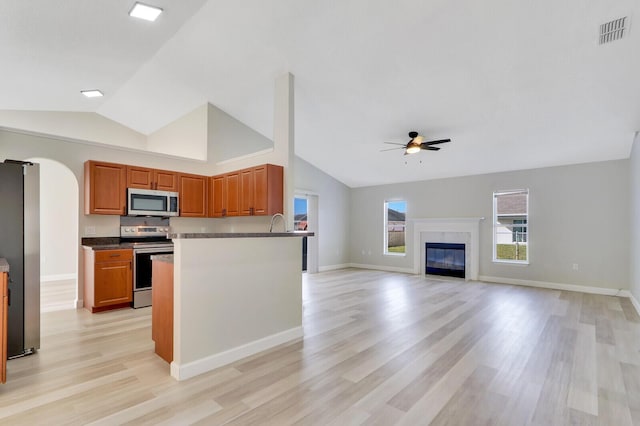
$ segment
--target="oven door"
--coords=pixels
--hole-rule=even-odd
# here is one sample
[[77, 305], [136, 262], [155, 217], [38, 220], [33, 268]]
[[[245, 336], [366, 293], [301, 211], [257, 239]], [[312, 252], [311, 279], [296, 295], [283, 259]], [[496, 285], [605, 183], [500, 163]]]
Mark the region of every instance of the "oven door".
[[151, 256], [158, 254], [166, 254], [173, 253], [173, 245], [167, 245], [167, 247], [141, 248], [135, 248], [133, 251], [134, 258], [133, 267], [133, 307], [136, 308], [151, 306], [152, 278], [152, 263]]

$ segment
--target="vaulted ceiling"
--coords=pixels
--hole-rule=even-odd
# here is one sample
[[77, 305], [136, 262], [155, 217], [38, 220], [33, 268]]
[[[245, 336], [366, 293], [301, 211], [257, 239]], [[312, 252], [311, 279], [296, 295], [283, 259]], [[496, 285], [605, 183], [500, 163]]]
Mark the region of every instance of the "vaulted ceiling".
[[[637, 0], [589, 1], [582, 0], [519, 2], [500, 0], [481, 2], [472, 0], [324, 1], [294, 0], [145, 0], [165, 10], [156, 23], [135, 20], [127, 14], [134, 0], [0, 0], [0, 109], [23, 110], [93, 111], [147, 135], [209, 101], [270, 139], [273, 131], [273, 91], [275, 77], [289, 71], [295, 76], [295, 126], [296, 154], [351, 187], [623, 158], [628, 158], [635, 131], [640, 130], [640, 25], [640, 4]], [[452, 138], [440, 151], [404, 156], [402, 150], [380, 152], [387, 142], [407, 143], [410, 130], [416, 130], [428, 139]], [[601, 46], [597, 41], [600, 23], [627, 16], [627, 28], [624, 38]], [[106, 95], [99, 99], [84, 99], [79, 91], [99, 87]]]

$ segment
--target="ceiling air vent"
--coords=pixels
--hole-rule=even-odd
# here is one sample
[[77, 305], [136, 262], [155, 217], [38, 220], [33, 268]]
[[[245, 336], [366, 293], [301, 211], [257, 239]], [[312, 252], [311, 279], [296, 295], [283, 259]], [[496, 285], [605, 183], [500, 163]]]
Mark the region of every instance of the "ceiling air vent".
[[628, 31], [627, 24], [628, 26], [628, 17], [623, 17], [600, 25], [600, 29], [599, 44], [605, 44], [622, 38]]

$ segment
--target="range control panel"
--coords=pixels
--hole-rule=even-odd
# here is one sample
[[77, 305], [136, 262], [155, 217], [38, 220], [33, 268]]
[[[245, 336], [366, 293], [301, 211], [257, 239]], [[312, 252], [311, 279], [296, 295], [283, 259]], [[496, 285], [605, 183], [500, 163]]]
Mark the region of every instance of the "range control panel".
[[141, 226], [120, 226], [120, 237], [123, 238], [157, 237], [161, 237], [166, 236], [170, 231], [170, 227], [166, 226], [150, 226], [145, 225]]

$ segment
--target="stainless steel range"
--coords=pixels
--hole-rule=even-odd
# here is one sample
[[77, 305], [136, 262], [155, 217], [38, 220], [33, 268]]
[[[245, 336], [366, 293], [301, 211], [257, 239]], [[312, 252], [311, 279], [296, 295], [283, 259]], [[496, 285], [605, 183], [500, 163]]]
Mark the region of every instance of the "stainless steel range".
[[133, 249], [133, 308], [138, 308], [151, 306], [152, 302], [152, 265], [151, 256], [158, 254], [164, 254], [173, 253], [173, 242], [166, 237], [170, 230], [169, 226], [165, 225], [121, 225], [120, 230], [120, 237], [122, 242], [130, 242]]

